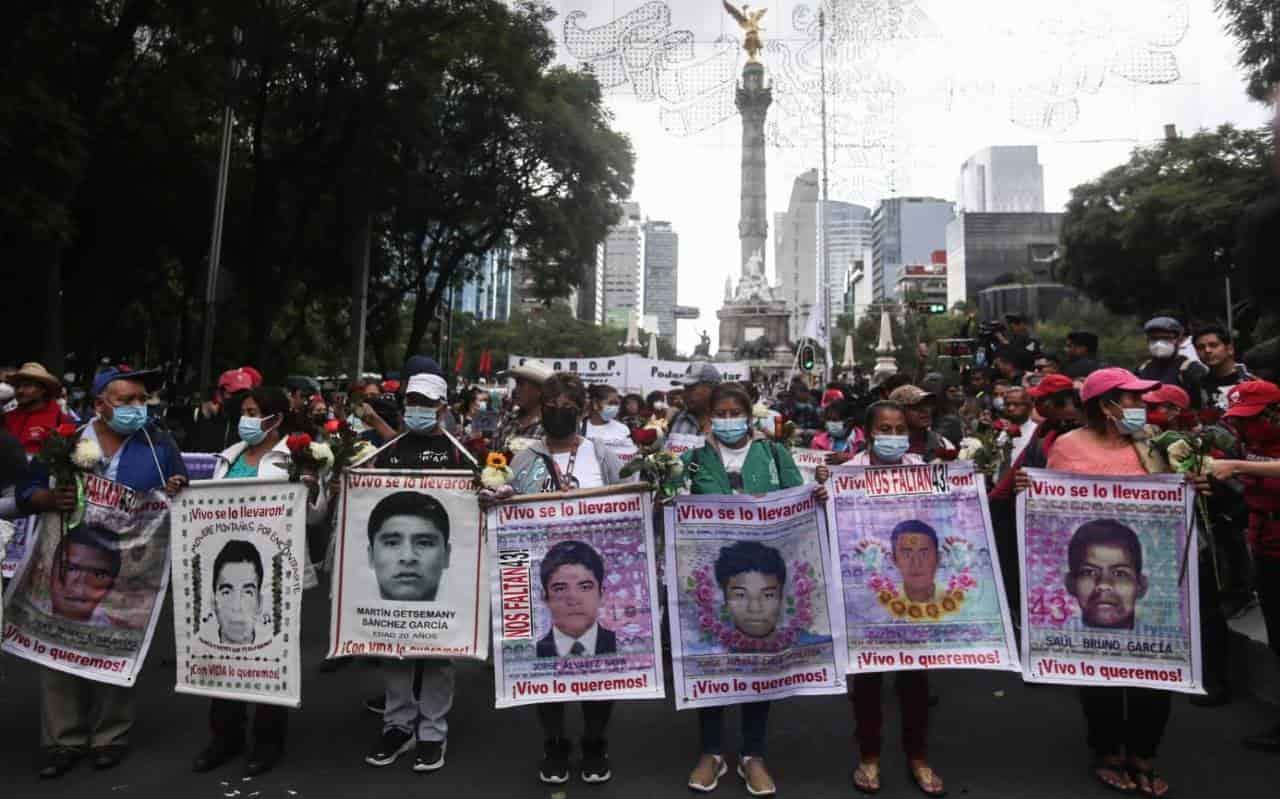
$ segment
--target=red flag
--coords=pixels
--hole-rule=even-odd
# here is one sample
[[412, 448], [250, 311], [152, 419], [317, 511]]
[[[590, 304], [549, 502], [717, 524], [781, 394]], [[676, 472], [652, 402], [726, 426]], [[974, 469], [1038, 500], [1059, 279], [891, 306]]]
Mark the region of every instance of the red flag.
[[454, 373], [460, 375], [463, 371], [465, 363], [465, 345], [459, 347], [458, 354], [456, 359]]
[[492, 370], [492, 362], [491, 351], [486, 349], [482, 353], [480, 361], [479, 370], [480, 374], [488, 376]]

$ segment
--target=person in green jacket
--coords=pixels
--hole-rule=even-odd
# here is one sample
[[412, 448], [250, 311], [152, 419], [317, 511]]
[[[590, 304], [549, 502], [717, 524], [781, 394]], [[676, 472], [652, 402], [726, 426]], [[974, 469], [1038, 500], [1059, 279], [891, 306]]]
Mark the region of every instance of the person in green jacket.
[[[750, 425], [752, 403], [748, 394], [738, 383], [722, 383], [711, 394], [711, 435], [703, 447], [684, 453], [682, 483], [686, 483], [692, 494], [744, 494], [759, 495], [802, 485], [804, 480], [787, 448], [768, 439], [758, 432], [753, 434]], [[776, 787], [764, 763], [769, 701], [742, 704], [742, 741], [738, 771], [752, 797], [776, 795]], [[722, 752], [724, 707], [699, 709], [702, 754], [689, 779], [688, 786], [698, 792], [712, 792], [727, 769]], [[814, 497], [825, 503], [827, 496], [824, 484], [830, 473], [823, 465], [818, 470]]]

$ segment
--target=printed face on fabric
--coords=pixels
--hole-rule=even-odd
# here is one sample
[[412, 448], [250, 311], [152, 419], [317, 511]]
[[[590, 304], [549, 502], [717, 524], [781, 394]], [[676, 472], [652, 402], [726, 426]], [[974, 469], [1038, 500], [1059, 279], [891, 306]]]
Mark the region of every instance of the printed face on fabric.
[[935, 599], [935, 579], [939, 564], [939, 556], [937, 542], [925, 533], [909, 532], [897, 536], [893, 543], [893, 561], [902, 577], [906, 595], [911, 601], [921, 602]]
[[76, 621], [88, 621], [101, 602], [113, 587], [119, 564], [118, 555], [114, 560], [111, 553], [99, 547], [73, 541], [67, 541], [60, 557], [54, 560], [51, 582], [51, 601], [53, 614]]
[[597, 616], [602, 597], [602, 587], [592, 571], [583, 564], [569, 563], [557, 567], [551, 574], [545, 586], [545, 600], [551, 613], [553, 626], [565, 635], [576, 638], [586, 633], [597, 620]]
[[215, 559], [213, 568], [214, 612], [218, 627], [219, 640], [224, 644], [247, 645], [255, 643], [255, 623], [262, 609], [261, 593], [264, 574], [262, 559], [253, 543], [243, 540], [233, 540], [226, 543]]
[[1148, 580], [1142, 573], [1142, 558], [1141, 547], [1136, 535], [1126, 527], [1114, 522], [1090, 522], [1077, 530], [1069, 546], [1066, 586], [1079, 603], [1083, 624], [1087, 627], [1102, 629], [1134, 629], [1137, 602], [1147, 594]]
[[449, 549], [447, 531], [441, 530], [436, 522], [421, 515], [392, 515], [370, 532], [369, 563], [375, 573], [381, 598], [399, 601], [434, 601], [444, 572], [449, 564]]
[[777, 626], [781, 615], [783, 587], [777, 576], [752, 571], [738, 574], [729, 578], [725, 587], [725, 603], [735, 627], [744, 634], [756, 638], [764, 638], [773, 633]]

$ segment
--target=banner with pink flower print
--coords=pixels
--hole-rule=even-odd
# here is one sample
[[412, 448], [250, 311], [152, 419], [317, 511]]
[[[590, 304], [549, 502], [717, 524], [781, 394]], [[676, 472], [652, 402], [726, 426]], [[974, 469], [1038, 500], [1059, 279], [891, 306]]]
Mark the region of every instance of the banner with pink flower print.
[[725, 705], [806, 695], [845, 693], [845, 650], [841, 629], [831, 621], [839, 617], [838, 582], [826, 552], [826, 509], [813, 497], [814, 486], [807, 485], [762, 496], [682, 496], [666, 509], [666, 573], [676, 707], [680, 709]]
[[988, 511], [984, 480], [974, 472], [973, 463], [955, 461], [924, 465], [883, 467], [845, 466], [834, 468], [829, 491], [833, 527], [830, 532], [830, 548], [838, 562], [842, 586], [842, 615], [849, 674], [918, 669], [963, 668], [1016, 671], [1020, 669]]
[[1018, 497], [1018, 539], [1021, 562], [1024, 679], [1030, 682], [1077, 685], [1133, 686], [1196, 694], [1202, 693], [1198, 586], [1192, 518], [1193, 488], [1181, 476], [1097, 477], [1028, 469], [1031, 486]]

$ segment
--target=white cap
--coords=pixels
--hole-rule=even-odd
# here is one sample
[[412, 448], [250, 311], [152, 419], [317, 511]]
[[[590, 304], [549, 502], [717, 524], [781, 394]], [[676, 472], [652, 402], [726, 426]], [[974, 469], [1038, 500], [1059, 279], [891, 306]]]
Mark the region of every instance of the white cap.
[[422, 373], [410, 376], [405, 394], [419, 394], [430, 400], [439, 400], [447, 397], [447, 383], [442, 377], [430, 374]]

